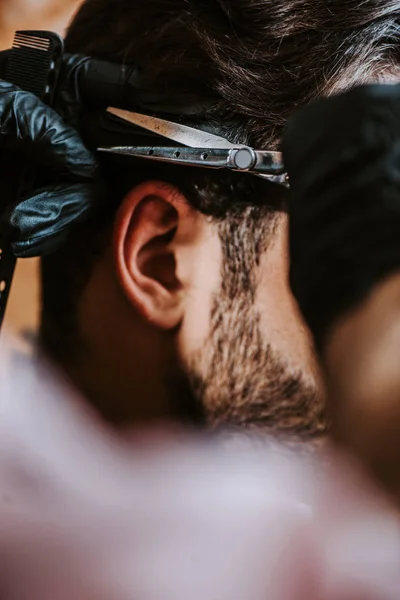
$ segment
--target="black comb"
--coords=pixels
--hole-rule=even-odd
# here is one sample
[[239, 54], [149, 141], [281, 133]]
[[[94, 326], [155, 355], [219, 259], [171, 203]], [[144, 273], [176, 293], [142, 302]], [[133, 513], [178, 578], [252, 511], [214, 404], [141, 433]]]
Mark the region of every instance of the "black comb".
[[[63, 54], [63, 39], [53, 32], [43, 31], [16, 31], [12, 48], [9, 52], [7, 59], [7, 64], [4, 78], [24, 90], [33, 93], [48, 105], [52, 105]], [[0, 328], [3, 321], [16, 263], [16, 259], [12, 251], [9, 241], [9, 233], [3, 225], [0, 231]], [[21, 195], [22, 189], [27, 190], [33, 183], [33, 173], [29, 172], [21, 166], [21, 170], [18, 187], [10, 198], [1, 198], [2, 206], [17, 202]]]
[[55, 90], [63, 52], [63, 39], [53, 32], [43, 31], [17, 31], [15, 34], [12, 49], [9, 55], [4, 79], [35, 95], [48, 104], [52, 103]]

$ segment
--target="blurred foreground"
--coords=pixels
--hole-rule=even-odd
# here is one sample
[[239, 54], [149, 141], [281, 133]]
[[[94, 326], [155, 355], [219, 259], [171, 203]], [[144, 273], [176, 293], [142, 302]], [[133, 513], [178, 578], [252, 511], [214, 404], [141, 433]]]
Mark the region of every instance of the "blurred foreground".
[[295, 453], [271, 441], [247, 438], [205, 438], [169, 428], [134, 433], [122, 439], [106, 429], [78, 398], [47, 369], [29, 361], [9, 362], [3, 342], [0, 382], [0, 587], [2, 600], [87, 600], [91, 599], [138, 600], [301, 600], [397, 600], [400, 596], [400, 524], [395, 512], [348, 461], [333, 455], [316, 458], [301, 452]]

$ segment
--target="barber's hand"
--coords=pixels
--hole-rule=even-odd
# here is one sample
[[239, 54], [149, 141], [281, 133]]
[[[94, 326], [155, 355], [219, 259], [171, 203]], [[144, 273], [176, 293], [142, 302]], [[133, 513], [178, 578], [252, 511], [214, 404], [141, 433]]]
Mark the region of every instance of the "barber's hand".
[[[84, 218], [89, 210], [100, 194], [96, 171], [96, 161], [93, 155], [84, 145], [75, 129], [65, 123], [56, 111], [48, 107], [32, 94], [21, 90], [8, 82], [0, 80], [0, 206], [0, 216], [10, 224], [12, 248], [16, 256], [29, 256], [42, 255], [55, 250], [68, 234], [70, 225]], [[15, 204], [10, 204], [10, 200], [15, 202], [15, 187], [25, 168], [39, 174], [35, 180], [39, 188], [27, 190], [27, 195]]]
[[[41, 255], [54, 251], [69, 234], [70, 226], [85, 217], [94, 203], [99, 203], [104, 196], [103, 186], [97, 176], [95, 158], [85, 146], [77, 132], [85, 130], [85, 143], [96, 149], [98, 131], [94, 141], [84, 124], [87, 116], [93, 117], [94, 112], [101, 112], [110, 105], [122, 108], [141, 107], [152, 110], [166, 110], [164, 95], [149, 93], [143, 83], [140, 71], [136, 66], [97, 60], [90, 57], [73, 54], [64, 54], [57, 84], [57, 91], [53, 110], [44, 105], [36, 97], [0, 80], [0, 220], [11, 226], [11, 239], [13, 252], [17, 257]], [[21, 166], [26, 167], [34, 174], [34, 185], [32, 189], [32, 178], [27, 177], [27, 185], [22, 196], [17, 191], [22, 179]], [[168, 112], [181, 111], [181, 102], [177, 98], [174, 108], [168, 104]], [[0, 66], [7, 60], [7, 53], [0, 53]]]
[[319, 101], [295, 113], [288, 126], [283, 139], [284, 162], [289, 175], [291, 187], [289, 198], [291, 269], [291, 285], [304, 316], [321, 351], [330, 328], [369, 293], [374, 285], [400, 268], [400, 85], [371, 85], [355, 89], [340, 95]]
[[356, 89], [339, 96], [323, 100], [297, 113], [289, 124], [283, 142], [284, 160], [290, 176], [291, 186], [289, 203], [292, 288], [315, 339], [324, 365], [333, 432], [337, 440], [358, 455], [387, 490], [400, 499], [400, 480], [398, 467], [400, 458], [400, 377], [399, 373], [400, 333], [400, 86], [375, 86]]

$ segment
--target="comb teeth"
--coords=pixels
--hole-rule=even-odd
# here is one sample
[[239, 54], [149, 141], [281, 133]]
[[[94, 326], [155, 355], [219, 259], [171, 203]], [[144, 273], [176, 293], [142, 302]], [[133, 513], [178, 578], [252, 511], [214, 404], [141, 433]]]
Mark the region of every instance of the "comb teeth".
[[6, 80], [16, 85], [26, 91], [33, 93], [43, 100], [48, 101], [55, 81], [55, 71], [57, 59], [61, 56], [63, 47], [62, 39], [58, 35], [51, 32], [41, 31], [16, 31], [13, 44], [8, 61], [5, 76]]
[[48, 51], [51, 45], [51, 41], [52, 40], [32, 35], [28, 35], [22, 32], [16, 32], [13, 42], [13, 48], [29, 47], [35, 49], [44, 51]]

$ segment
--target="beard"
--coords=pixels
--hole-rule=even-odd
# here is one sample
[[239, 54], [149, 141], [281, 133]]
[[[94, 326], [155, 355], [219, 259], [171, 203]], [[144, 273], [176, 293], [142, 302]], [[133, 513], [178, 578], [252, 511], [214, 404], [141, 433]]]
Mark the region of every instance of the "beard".
[[291, 438], [313, 438], [321, 436], [326, 431], [326, 419], [323, 400], [316, 385], [306, 382], [300, 372], [293, 372], [262, 337], [259, 315], [244, 297], [230, 300], [221, 297], [215, 304], [212, 317], [213, 329], [203, 348], [193, 358], [189, 376], [193, 394], [204, 411], [204, 421], [211, 427], [227, 427], [251, 429]]
[[274, 234], [274, 219], [265, 207], [250, 207], [239, 212], [235, 218], [224, 220], [219, 227], [223, 251], [222, 284], [213, 301], [210, 330], [204, 345], [192, 357], [186, 372], [175, 377], [169, 384], [180, 417], [213, 428], [221, 427], [247, 429], [269, 433], [291, 439], [318, 439], [326, 432], [327, 422], [323, 397], [316, 383], [308, 383], [300, 371], [294, 372], [263, 337], [260, 322], [260, 316], [255, 307], [260, 252], [268, 251], [268, 242]]

